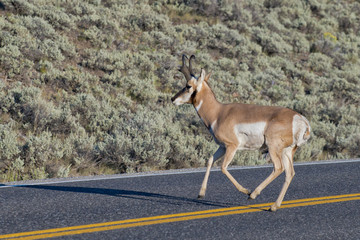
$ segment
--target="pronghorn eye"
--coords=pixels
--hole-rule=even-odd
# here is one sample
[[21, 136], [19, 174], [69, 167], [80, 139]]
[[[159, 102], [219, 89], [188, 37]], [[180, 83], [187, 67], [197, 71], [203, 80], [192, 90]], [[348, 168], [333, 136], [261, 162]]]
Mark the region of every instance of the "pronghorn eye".
[[189, 89], [193, 86], [187, 85], [186, 84], [186, 88]]

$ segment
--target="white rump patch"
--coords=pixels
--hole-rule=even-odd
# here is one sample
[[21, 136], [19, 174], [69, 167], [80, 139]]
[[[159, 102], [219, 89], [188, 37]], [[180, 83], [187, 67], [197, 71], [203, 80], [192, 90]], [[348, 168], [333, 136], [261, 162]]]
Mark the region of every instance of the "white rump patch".
[[239, 142], [238, 149], [243, 150], [251, 150], [260, 148], [264, 143], [265, 139], [264, 135], [266, 124], [266, 122], [258, 122], [254, 123], [250, 123], [240, 124], [235, 125], [234, 130], [235, 133]]
[[309, 136], [305, 136], [305, 134], [307, 131], [308, 129], [309, 133], [311, 130], [310, 125], [308, 121], [304, 116], [296, 114], [295, 116], [294, 114], [292, 125], [293, 141], [293, 145], [295, 145], [299, 146], [305, 143], [309, 138]]

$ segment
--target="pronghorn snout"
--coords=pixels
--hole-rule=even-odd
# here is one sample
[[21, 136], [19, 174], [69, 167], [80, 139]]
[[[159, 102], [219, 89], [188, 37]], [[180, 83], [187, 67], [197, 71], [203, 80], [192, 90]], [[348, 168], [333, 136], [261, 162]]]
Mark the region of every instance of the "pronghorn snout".
[[182, 98], [182, 97], [184, 93], [185, 89], [183, 89], [181, 90], [171, 98], [172, 103], [176, 105], [181, 105], [183, 103]]
[[181, 102], [179, 98], [178, 100], [178, 95], [175, 95], [175, 96], [171, 98], [172, 103], [176, 105], [181, 105]]

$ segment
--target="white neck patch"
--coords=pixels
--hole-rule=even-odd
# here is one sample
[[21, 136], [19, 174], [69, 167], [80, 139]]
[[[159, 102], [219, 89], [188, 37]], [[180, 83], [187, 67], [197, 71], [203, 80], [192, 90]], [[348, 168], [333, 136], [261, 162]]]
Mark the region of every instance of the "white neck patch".
[[199, 104], [195, 107], [195, 108], [198, 113], [203, 103], [203, 100], [201, 100]]
[[203, 83], [202, 83], [198, 85], [196, 90], [198, 91], [196, 92], [200, 92], [202, 88]]

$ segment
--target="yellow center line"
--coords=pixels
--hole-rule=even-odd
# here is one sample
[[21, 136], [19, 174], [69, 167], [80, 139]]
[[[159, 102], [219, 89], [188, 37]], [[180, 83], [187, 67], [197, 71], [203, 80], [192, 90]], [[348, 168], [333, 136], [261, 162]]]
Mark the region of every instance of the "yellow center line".
[[[0, 239], [38, 239], [62, 236], [96, 232], [141, 226], [184, 221], [214, 217], [238, 214], [263, 211], [268, 209], [272, 203], [264, 203], [262, 204], [258, 204], [226, 208], [206, 210], [193, 212], [181, 213], [148, 217], [108, 222], [60, 228], [48, 229], [43, 230], [17, 233], [12, 234], [0, 235]], [[284, 201], [281, 208], [290, 208], [294, 207], [307, 206], [330, 203], [343, 202], [347, 201], [360, 200], [360, 193], [354, 193], [356, 194], [351, 194], [331, 196]]]

